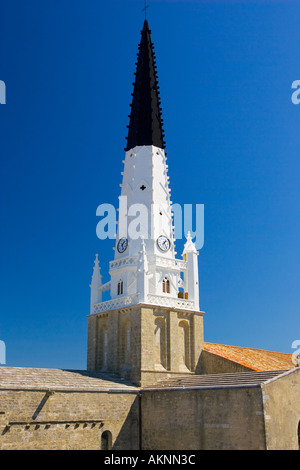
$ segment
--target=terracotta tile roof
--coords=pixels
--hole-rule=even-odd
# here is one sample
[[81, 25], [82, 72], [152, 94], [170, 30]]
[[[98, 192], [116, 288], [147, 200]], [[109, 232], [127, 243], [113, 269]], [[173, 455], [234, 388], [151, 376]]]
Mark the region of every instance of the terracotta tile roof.
[[125, 380], [108, 373], [101, 373], [78, 370], [41, 369], [35, 368], [0, 367], [0, 390], [7, 389], [30, 390], [76, 391], [123, 392], [136, 392], [138, 389]]
[[292, 369], [296, 366], [292, 361], [292, 354], [264, 350], [244, 347], [217, 344], [205, 342], [204, 345], [204, 350], [208, 351], [219, 356], [249, 368], [250, 370], [259, 371], [283, 370]]

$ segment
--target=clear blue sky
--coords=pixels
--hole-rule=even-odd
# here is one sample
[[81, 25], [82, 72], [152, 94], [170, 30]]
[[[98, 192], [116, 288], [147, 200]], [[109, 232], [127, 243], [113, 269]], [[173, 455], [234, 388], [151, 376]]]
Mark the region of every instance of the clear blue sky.
[[[148, 16], [156, 52], [166, 137], [172, 202], [205, 204], [205, 244], [199, 255], [200, 303], [204, 310], [205, 341], [288, 352], [292, 353], [291, 343], [300, 337], [299, 241], [300, 107], [291, 103], [291, 83], [300, 78], [299, 1], [150, 1]], [[113, 241], [99, 241], [96, 236], [96, 209], [102, 202], [117, 204], [135, 67], [137, 48], [143, 23], [143, 0], [0, 0], [0, 77], [7, 85], [7, 104], [0, 107], [1, 204], [0, 339], [6, 342], [8, 366], [86, 368], [87, 320], [94, 253], [99, 253], [104, 283], [108, 280], [108, 264], [113, 255]], [[182, 244], [178, 242], [177, 251], [181, 254]]]

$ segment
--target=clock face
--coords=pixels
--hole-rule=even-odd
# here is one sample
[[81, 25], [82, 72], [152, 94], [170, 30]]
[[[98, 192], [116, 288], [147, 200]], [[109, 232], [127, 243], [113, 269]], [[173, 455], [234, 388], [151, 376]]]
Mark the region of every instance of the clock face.
[[160, 236], [157, 240], [157, 244], [161, 251], [166, 252], [170, 249], [171, 244], [169, 239], [165, 236]]
[[125, 252], [125, 251], [127, 248], [128, 244], [128, 240], [125, 238], [121, 238], [118, 243], [117, 248], [118, 252], [121, 253]]

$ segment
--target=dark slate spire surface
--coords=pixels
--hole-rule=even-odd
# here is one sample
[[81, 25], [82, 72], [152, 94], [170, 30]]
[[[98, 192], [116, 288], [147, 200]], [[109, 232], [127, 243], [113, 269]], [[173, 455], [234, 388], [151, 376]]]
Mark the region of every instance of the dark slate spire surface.
[[151, 40], [151, 31], [147, 20], [145, 20], [143, 29], [141, 32], [141, 41], [139, 45], [138, 59], [136, 65], [137, 65], [131, 109], [129, 129], [127, 140], [127, 145], [125, 149], [127, 151], [137, 146], [153, 145], [163, 149], [165, 148], [162, 114], [161, 109], [155, 57], [153, 44]]

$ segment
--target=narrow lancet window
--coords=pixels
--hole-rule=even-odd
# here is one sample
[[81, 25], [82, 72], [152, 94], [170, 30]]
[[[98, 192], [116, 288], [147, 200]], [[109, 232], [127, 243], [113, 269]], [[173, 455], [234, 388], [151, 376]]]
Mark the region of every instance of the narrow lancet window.
[[163, 280], [163, 293], [170, 293], [170, 282], [168, 278], [166, 276]]
[[123, 282], [121, 279], [118, 284], [118, 295], [123, 295]]
[[110, 431], [104, 431], [101, 437], [101, 450], [107, 451], [112, 449], [112, 435]]

